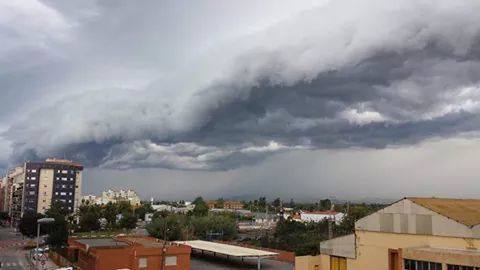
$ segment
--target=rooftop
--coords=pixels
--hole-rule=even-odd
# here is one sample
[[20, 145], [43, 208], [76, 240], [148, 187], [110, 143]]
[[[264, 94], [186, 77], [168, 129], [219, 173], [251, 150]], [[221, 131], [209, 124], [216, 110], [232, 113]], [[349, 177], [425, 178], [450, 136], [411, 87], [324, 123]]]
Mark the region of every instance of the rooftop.
[[273, 257], [278, 255], [277, 253], [266, 251], [249, 248], [220, 243], [198, 240], [194, 240], [192, 241], [178, 241], [178, 243], [190, 246], [193, 249], [201, 250], [221, 254], [238, 257]]
[[462, 199], [440, 198], [436, 198], [434, 197], [430, 198], [410, 197], [405, 198], [409, 200], [414, 203], [458, 222], [467, 226], [472, 227], [480, 223], [480, 199]]
[[124, 247], [129, 245], [123, 241], [119, 241], [115, 239], [111, 238], [91, 238], [89, 239], [76, 239], [76, 241], [87, 246], [87, 249], [91, 247]]

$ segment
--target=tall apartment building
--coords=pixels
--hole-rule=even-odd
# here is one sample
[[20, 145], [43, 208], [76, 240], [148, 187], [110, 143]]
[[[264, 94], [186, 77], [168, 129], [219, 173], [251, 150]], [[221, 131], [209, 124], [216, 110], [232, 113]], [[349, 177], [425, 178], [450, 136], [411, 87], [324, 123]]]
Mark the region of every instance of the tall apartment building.
[[9, 171], [3, 180], [6, 187], [4, 193], [5, 198], [4, 203], [4, 208], [9, 211], [10, 216], [16, 220], [20, 219], [23, 214], [28, 211], [43, 213], [49, 208], [53, 202], [63, 202], [68, 211], [73, 212], [77, 209], [81, 202], [81, 190], [83, 165], [69, 160], [59, 159], [47, 159], [42, 162], [28, 162]]

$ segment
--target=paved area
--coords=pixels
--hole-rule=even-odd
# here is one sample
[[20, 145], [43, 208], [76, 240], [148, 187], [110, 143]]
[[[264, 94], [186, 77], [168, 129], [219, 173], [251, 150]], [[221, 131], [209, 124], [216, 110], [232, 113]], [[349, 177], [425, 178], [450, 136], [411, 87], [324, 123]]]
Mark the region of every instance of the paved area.
[[[257, 269], [257, 259], [246, 259], [242, 262], [240, 259], [232, 258], [227, 259], [226, 256], [216, 256], [210, 255], [192, 254], [191, 259], [191, 270], [223, 270], [238, 269], [242, 270], [251, 269]], [[294, 265], [287, 263], [271, 260], [265, 259], [261, 259], [261, 269], [270, 270], [294, 270]]]
[[8, 228], [4, 228], [0, 227], [0, 259], [1, 269], [18, 270], [29, 269], [25, 256], [28, 253], [23, 248], [27, 241], [23, 239], [20, 235], [16, 234], [12, 229]]
[[[23, 237], [18, 233], [16, 233], [13, 229], [9, 228], [0, 227], [0, 270], [28, 270], [33, 269], [29, 266], [32, 265], [27, 261], [27, 257], [29, 254], [29, 250], [24, 249], [25, 245], [27, 245], [30, 240]], [[54, 263], [48, 260], [44, 266], [39, 269], [49, 270], [58, 268]]]

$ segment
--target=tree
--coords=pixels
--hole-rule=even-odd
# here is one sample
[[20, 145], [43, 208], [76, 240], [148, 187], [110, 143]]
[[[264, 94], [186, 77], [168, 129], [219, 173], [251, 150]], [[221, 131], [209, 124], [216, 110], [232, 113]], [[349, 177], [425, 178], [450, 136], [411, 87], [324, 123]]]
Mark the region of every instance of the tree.
[[53, 224], [46, 224], [46, 230], [48, 230], [48, 235], [47, 242], [50, 246], [55, 248], [59, 248], [63, 247], [67, 245], [69, 225], [67, 219], [68, 213], [67, 208], [64, 204], [59, 202], [56, 202], [46, 211], [45, 216], [56, 219]]
[[130, 212], [127, 212], [122, 214], [122, 217], [119, 222], [121, 227], [127, 229], [132, 229], [136, 227], [137, 218], [136, 215]]
[[142, 203], [141, 206], [135, 209], [134, 212], [138, 219], [144, 220], [145, 218], [145, 214], [148, 213], [153, 213], [154, 211], [150, 203]]
[[235, 238], [238, 233], [236, 225], [235, 219], [232, 215], [212, 214], [213, 215], [192, 218], [191, 222], [195, 234], [198, 238], [211, 240], [213, 238], [219, 238], [223, 240], [231, 240]]
[[215, 208], [223, 209], [224, 207], [224, 199], [222, 198], [218, 198], [220, 199], [216, 200], [215, 204]]
[[276, 208], [280, 207], [281, 203], [281, 199], [280, 198], [276, 198], [272, 203], [272, 205]]
[[108, 202], [103, 209], [102, 212], [103, 217], [106, 219], [108, 228], [112, 229], [116, 227], [116, 219], [118, 212], [118, 210], [117, 205], [111, 202]]
[[322, 199], [324, 200], [320, 200], [320, 209], [318, 210], [325, 211], [331, 210], [332, 204], [332, 203], [330, 199]]
[[100, 219], [102, 216], [102, 211], [100, 206], [96, 205], [84, 205], [80, 207], [79, 212], [79, 229], [84, 232], [93, 231], [100, 229]]
[[153, 220], [154, 221], [147, 226], [147, 230], [149, 234], [155, 237], [166, 240], [171, 241], [181, 240], [182, 232], [182, 228], [186, 228], [187, 221], [186, 216], [178, 214], [173, 214], [163, 217], [159, 217]]
[[[31, 211], [27, 211], [20, 220], [19, 225], [19, 229], [22, 235], [26, 236], [30, 238], [33, 238], [37, 236], [37, 220], [44, 217], [42, 214], [36, 213]], [[42, 232], [44, 232], [44, 228], [42, 228]]]
[[196, 216], [203, 216], [207, 215], [209, 210], [208, 206], [202, 197], [197, 197], [194, 201], [195, 206], [193, 210], [193, 215]]

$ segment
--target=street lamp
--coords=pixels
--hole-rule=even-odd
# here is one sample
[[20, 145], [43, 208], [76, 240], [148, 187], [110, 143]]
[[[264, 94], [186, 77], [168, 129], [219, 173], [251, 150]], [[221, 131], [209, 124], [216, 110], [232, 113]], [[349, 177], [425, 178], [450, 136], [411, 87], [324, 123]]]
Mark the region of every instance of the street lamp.
[[[55, 222], [55, 219], [53, 218], [42, 218], [37, 220], [37, 234], [36, 249], [34, 255], [36, 255], [37, 254], [39, 250], [39, 246], [40, 230], [41, 224], [46, 224]], [[35, 258], [36, 263], [36, 267], [38, 270], [38, 255], [36, 259]]]

